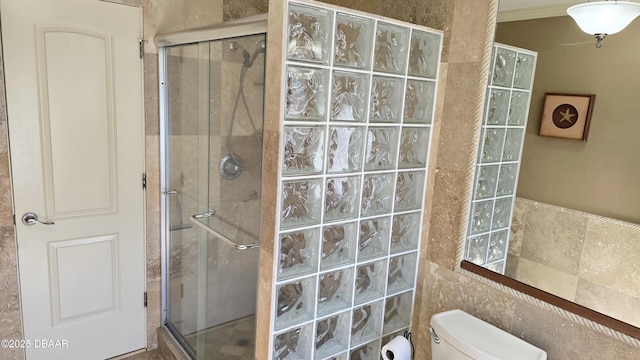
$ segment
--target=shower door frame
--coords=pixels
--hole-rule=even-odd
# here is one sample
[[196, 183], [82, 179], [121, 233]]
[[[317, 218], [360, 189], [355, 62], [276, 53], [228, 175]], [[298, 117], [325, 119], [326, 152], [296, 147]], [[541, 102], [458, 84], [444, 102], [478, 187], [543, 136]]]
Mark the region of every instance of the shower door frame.
[[169, 277], [168, 271], [169, 253], [169, 233], [170, 227], [168, 216], [168, 197], [171, 191], [168, 178], [170, 174], [166, 164], [170, 156], [167, 142], [170, 136], [168, 127], [169, 123], [167, 77], [167, 64], [166, 60], [167, 48], [177, 46], [190, 45], [245, 36], [267, 34], [267, 14], [258, 15], [231, 21], [217, 23], [207, 27], [183, 30], [164, 34], [159, 34], [154, 37], [154, 43], [158, 48], [159, 90], [159, 102], [160, 176], [160, 205], [161, 275], [161, 322], [164, 327], [167, 322], [168, 295], [169, 289], [168, 285]]

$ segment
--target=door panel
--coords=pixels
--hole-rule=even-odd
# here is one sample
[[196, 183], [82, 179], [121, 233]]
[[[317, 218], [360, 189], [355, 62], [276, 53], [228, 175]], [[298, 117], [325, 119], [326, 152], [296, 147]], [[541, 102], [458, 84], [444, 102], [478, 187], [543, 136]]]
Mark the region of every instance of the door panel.
[[[146, 339], [145, 312], [143, 298], [145, 283], [144, 231], [144, 194], [141, 183], [143, 170], [144, 138], [142, 110], [142, 64], [138, 51], [138, 42], [141, 35], [141, 8], [94, 0], [0, 0], [7, 106], [15, 206], [24, 337], [33, 345], [26, 349], [27, 359], [103, 359], [145, 347]], [[19, 219], [26, 212], [35, 212], [42, 221], [54, 221], [55, 225], [35, 224], [27, 227]], [[35, 346], [35, 340], [59, 340], [63, 347], [47, 348]]]
[[[43, 156], [47, 212], [52, 219], [68, 216], [78, 216], [114, 212], [116, 207], [114, 135], [114, 101], [112, 37], [108, 34], [75, 27], [55, 26], [37, 26], [36, 30], [37, 48], [36, 58], [39, 74], [39, 96], [41, 100], [41, 129], [43, 133]], [[87, 152], [91, 154], [91, 161], [85, 161]], [[72, 78], [83, 79], [79, 82], [69, 82]], [[66, 195], [75, 192], [75, 197]]]
[[[118, 273], [117, 234], [98, 237], [63, 241], [49, 243], [50, 265], [50, 277], [52, 296], [53, 325], [55, 326], [79, 319], [95, 316], [102, 316], [105, 312], [117, 311], [119, 307], [118, 298], [119, 278]], [[82, 269], [82, 273], [78, 274], [78, 269]]]

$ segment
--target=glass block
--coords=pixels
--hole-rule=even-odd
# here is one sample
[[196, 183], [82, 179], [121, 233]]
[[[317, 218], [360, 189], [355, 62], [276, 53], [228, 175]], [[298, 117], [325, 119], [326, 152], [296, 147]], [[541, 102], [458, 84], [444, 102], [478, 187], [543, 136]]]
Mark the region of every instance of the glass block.
[[365, 127], [330, 127], [329, 131], [327, 165], [327, 173], [353, 172], [360, 171], [362, 167], [365, 135]]
[[357, 217], [358, 211], [361, 178], [359, 176], [342, 177], [328, 178], [326, 182], [325, 193], [325, 213], [324, 220], [328, 221], [350, 219]]
[[356, 348], [350, 351], [349, 359], [354, 360], [376, 360], [380, 359], [380, 341], [376, 340]]
[[336, 120], [353, 121], [362, 122], [366, 121], [366, 115], [367, 97], [369, 93], [369, 75], [367, 74], [342, 72], [334, 70], [332, 82], [331, 105], [331, 119]]
[[502, 161], [516, 161], [519, 159], [522, 146], [523, 142], [524, 129], [520, 128], [511, 129], [507, 129], [506, 134], [503, 152]]
[[341, 352], [347, 349], [348, 345], [350, 322], [350, 312], [345, 312], [340, 314], [316, 321], [316, 327], [315, 346], [314, 359], [323, 359]]
[[315, 174], [322, 173], [323, 169], [322, 165], [324, 153], [325, 129], [323, 126], [313, 127], [285, 126], [284, 131], [284, 152], [283, 167], [282, 171], [284, 176], [295, 175]]
[[358, 238], [358, 222], [354, 222], [339, 225], [325, 226], [323, 230], [323, 237], [321, 250], [320, 269], [327, 269], [343, 265], [355, 263], [357, 249], [356, 242]]
[[392, 208], [393, 188], [393, 174], [386, 173], [388, 174], [375, 174], [365, 175], [363, 184], [361, 206], [361, 216], [366, 216], [379, 214], [390, 213]]
[[432, 124], [433, 112], [435, 101], [435, 82], [426, 81], [408, 80], [406, 88], [403, 118], [405, 123], [411, 123]]
[[320, 317], [345, 309], [350, 308], [352, 304], [353, 282], [354, 271], [352, 267], [333, 272], [325, 273], [319, 275], [318, 292], [318, 299], [317, 316]]
[[[381, 337], [382, 329], [383, 301], [381, 300], [374, 303], [368, 304], [353, 310], [351, 330], [351, 345], [356, 346]], [[380, 354], [378, 351], [377, 355], [379, 358]], [[351, 358], [353, 360], [353, 354]]]
[[492, 78], [492, 84], [496, 86], [511, 87], [513, 79], [515, 65], [516, 59], [516, 52], [514, 51], [498, 47], [496, 53], [495, 52], [494, 66]]
[[293, 277], [317, 272], [318, 264], [318, 252], [320, 237], [320, 228], [311, 229], [281, 234], [279, 238], [279, 251], [278, 280], [282, 280]]
[[275, 335], [273, 343], [274, 344], [273, 355], [273, 360], [297, 360], [310, 359], [313, 340], [313, 324], [308, 324], [301, 327], [295, 328], [279, 334]]
[[423, 199], [423, 193], [425, 185], [425, 171], [415, 171], [413, 172], [408, 172], [398, 173], [396, 184], [395, 197], [395, 211], [400, 211], [417, 210], [421, 208]]
[[289, 4], [288, 42], [287, 47], [287, 57], [292, 60], [307, 61], [325, 64], [328, 64], [331, 43], [330, 38], [332, 31], [332, 22], [333, 12], [328, 10], [296, 4]]
[[512, 91], [511, 100], [508, 117], [508, 124], [514, 126], [525, 126], [528, 116], [529, 94], [525, 92], [516, 91]]
[[503, 145], [504, 141], [505, 129], [486, 128], [483, 132], [484, 134], [483, 139], [483, 143], [481, 157], [481, 162], [484, 163], [499, 162], [501, 158], [502, 154]]
[[411, 36], [409, 61], [408, 68], [408, 74], [410, 75], [435, 79], [437, 75], [440, 49], [441, 35], [417, 30], [414, 29]]
[[398, 168], [409, 168], [424, 167], [426, 166], [429, 144], [430, 128], [417, 128], [403, 127], [401, 131], [400, 140], [399, 158], [398, 163]]
[[394, 169], [396, 166], [399, 131], [398, 128], [392, 127], [369, 127], [367, 131], [366, 147], [365, 152], [365, 162], [364, 166], [365, 170], [387, 170]]
[[498, 272], [496, 273], [504, 274], [504, 261], [500, 261], [500, 262], [487, 265], [486, 268], [491, 271]]
[[413, 288], [415, 281], [417, 258], [416, 252], [389, 258], [387, 294], [391, 294], [406, 290]]
[[408, 55], [409, 29], [404, 27], [381, 22], [378, 22], [376, 32], [373, 69], [377, 71], [399, 74], [404, 74]]
[[325, 118], [326, 106], [325, 107], [328, 88], [328, 70], [293, 66], [288, 66], [287, 71], [287, 84], [286, 111], [285, 115], [287, 119], [310, 120], [322, 120]]
[[495, 195], [498, 178], [499, 165], [490, 165], [486, 166], [478, 166], [477, 180], [476, 185], [475, 192], [475, 199], [478, 200], [490, 198], [494, 197]]
[[302, 323], [314, 317], [314, 309], [316, 301], [316, 276], [306, 278], [283, 284], [277, 286], [277, 297], [275, 325], [276, 329], [282, 329], [293, 325]]
[[372, 44], [372, 38], [374, 31], [374, 23], [372, 19], [364, 18], [342, 13], [338, 13], [336, 17], [334, 66], [345, 66], [363, 69], [370, 69]]
[[499, 229], [509, 227], [512, 210], [513, 198], [511, 197], [504, 198], [496, 199], [494, 207], [492, 225], [491, 229]]
[[391, 221], [390, 217], [380, 217], [382, 218], [377, 218], [360, 221], [360, 229], [358, 247], [358, 262], [362, 261], [388, 255]]
[[409, 250], [417, 249], [420, 235], [420, 227], [421, 213], [409, 213], [411, 214], [395, 215], [393, 218], [391, 240], [391, 254], [393, 254]]
[[349, 352], [345, 352], [340, 354], [326, 358], [326, 360], [349, 360]]
[[491, 89], [489, 96], [488, 106], [487, 113], [487, 125], [502, 125], [506, 124], [509, 105], [510, 92], [506, 90]]
[[477, 265], [483, 265], [485, 264], [488, 251], [489, 233], [481, 236], [476, 236], [470, 237], [467, 241], [467, 255], [465, 259]]
[[518, 176], [518, 163], [512, 164], [502, 164], [500, 167], [499, 177], [497, 189], [496, 194], [498, 196], [511, 195], [515, 193], [517, 174]]
[[491, 219], [493, 208], [493, 200], [489, 200], [485, 201], [475, 202], [472, 204], [471, 217], [471, 229], [470, 234], [476, 234], [489, 231], [491, 223]]
[[386, 122], [397, 123], [401, 121], [404, 80], [400, 78], [383, 77], [379, 76], [373, 76], [372, 80], [370, 100], [369, 117], [369, 122]]
[[387, 333], [399, 330], [407, 327], [410, 325], [411, 317], [411, 313], [413, 302], [413, 293], [411, 291], [391, 297], [387, 298], [385, 306], [383, 333]]
[[307, 180], [285, 181], [282, 188], [281, 228], [285, 228], [300, 227], [308, 225], [318, 224], [320, 221], [321, 209], [322, 211], [321, 202], [322, 179], [311, 179]]
[[382, 259], [380, 260], [357, 266], [356, 273], [354, 301], [356, 305], [371, 301], [384, 296], [385, 287], [387, 279], [386, 277], [387, 271], [387, 259]]
[[509, 231], [510, 230], [506, 229], [501, 231], [492, 233], [490, 238], [488, 254], [488, 262], [492, 262], [504, 259], [506, 255], [508, 241]]
[[515, 74], [513, 86], [515, 88], [521, 89], [530, 90], [532, 86], [532, 82], [536, 61], [536, 57], [528, 54], [518, 53], [516, 64]]

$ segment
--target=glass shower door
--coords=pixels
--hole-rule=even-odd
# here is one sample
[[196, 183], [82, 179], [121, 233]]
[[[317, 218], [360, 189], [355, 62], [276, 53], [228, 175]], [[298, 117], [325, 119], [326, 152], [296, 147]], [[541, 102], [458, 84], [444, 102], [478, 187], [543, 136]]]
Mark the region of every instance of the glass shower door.
[[264, 75], [264, 34], [169, 47], [164, 49], [164, 88], [165, 116], [163, 149], [166, 252], [166, 325], [192, 356], [198, 359], [254, 359], [256, 290], [257, 286], [262, 145], [262, 127]]

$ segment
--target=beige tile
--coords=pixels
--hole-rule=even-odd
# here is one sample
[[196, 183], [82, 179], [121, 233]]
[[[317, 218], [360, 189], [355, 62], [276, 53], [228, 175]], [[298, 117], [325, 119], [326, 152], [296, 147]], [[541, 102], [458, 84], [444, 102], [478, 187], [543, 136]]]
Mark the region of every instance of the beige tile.
[[583, 250], [587, 219], [561, 211], [536, 206], [530, 208], [527, 213], [520, 256], [534, 262], [546, 265], [570, 274], [577, 275]]
[[226, 21], [264, 13], [268, 12], [268, 6], [269, 0], [238, 0], [230, 1], [226, 0], [228, 1], [224, 1], [223, 16], [224, 20]]
[[13, 226], [13, 197], [11, 183], [11, 178], [2, 176], [4, 177], [0, 177], [0, 209], [4, 210], [0, 212], [0, 226]]
[[528, 202], [519, 201], [519, 198], [516, 198], [514, 205], [511, 228], [510, 228], [508, 253], [511, 257], [511, 255], [520, 256], [524, 232], [524, 228], [526, 223], [526, 217], [528, 210]]
[[490, 17], [490, 1], [455, 1], [453, 16], [451, 27], [451, 42], [447, 61], [451, 64], [458, 63], [481, 63], [483, 58], [485, 46], [485, 40], [488, 35], [493, 37], [494, 29], [493, 23], [489, 21]]
[[380, 7], [383, 15], [389, 17], [416, 24], [442, 30], [444, 27], [448, 1], [444, 0], [418, 1], [407, 1], [401, 6], [394, 2], [380, 1]]
[[578, 283], [576, 295], [576, 303], [587, 307], [640, 328], [640, 298], [631, 296], [608, 287], [580, 279]]
[[[480, 126], [480, 122], [475, 118], [478, 107], [483, 101], [477, 91], [482, 87], [478, 84], [487, 82], [481, 75], [481, 66], [477, 63], [448, 63], [446, 82], [438, 85], [445, 87], [446, 94], [442, 110], [442, 124], [439, 136], [437, 167], [460, 171], [468, 172], [470, 162], [475, 160], [475, 137], [476, 129]], [[469, 151], [459, 151], [462, 149], [469, 149]], [[458, 190], [464, 191], [466, 186]]]
[[509, 254], [507, 257], [504, 275], [511, 278], [516, 279], [517, 277], [517, 272], [520, 258], [517, 256]]
[[145, 127], [145, 135], [159, 135], [159, 125], [160, 121], [159, 116], [159, 86], [158, 63], [158, 55], [154, 53], [144, 53], [144, 105]]
[[435, 178], [433, 181], [435, 189], [432, 201], [432, 215], [429, 226], [429, 236], [427, 248], [427, 258], [431, 261], [452, 270], [457, 266], [456, 262], [459, 236], [458, 230], [464, 214], [470, 210], [460, 207], [458, 200], [466, 182], [468, 177], [466, 172], [454, 171], [446, 169], [438, 169], [435, 173]]
[[524, 302], [517, 302], [515, 309], [511, 333], [536, 346], [546, 351], [550, 360], [571, 359], [592, 360], [615, 359], [640, 359], [640, 349], [623, 343], [602, 334], [587, 327], [565, 319], [552, 312]]
[[527, 284], [568, 300], [574, 301], [577, 287], [578, 279], [576, 275], [569, 274], [562, 271], [546, 265], [533, 262], [525, 258], [520, 258], [518, 262], [518, 266], [516, 275], [516, 279]]
[[580, 270], [580, 278], [612, 288], [635, 297], [640, 297], [640, 262], [638, 262], [638, 254], [640, 254], [640, 232], [637, 226], [624, 226], [619, 223], [594, 220], [590, 219], [586, 237], [586, 242]]

